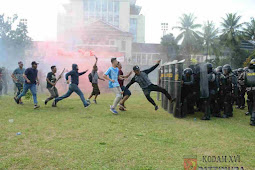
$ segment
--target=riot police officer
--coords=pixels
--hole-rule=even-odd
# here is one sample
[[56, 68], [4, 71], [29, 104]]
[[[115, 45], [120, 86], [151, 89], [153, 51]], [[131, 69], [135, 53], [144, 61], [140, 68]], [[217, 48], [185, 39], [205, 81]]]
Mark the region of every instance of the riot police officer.
[[211, 114], [215, 117], [221, 117], [220, 112], [219, 105], [218, 107], [217, 96], [218, 92], [219, 84], [217, 80], [216, 72], [214, 71], [213, 70], [213, 65], [211, 63], [207, 63], [208, 77], [209, 84], [210, 106]]
[[182, 109], [182, 113], [185, 117], [188, 114], [194, 114], [194, 93], [193, 89], [194, 81], [193, 70], [190, 68], [186, 68], [185, 70], [184, 68], [182, 79], [182, 87], [181, 100], [182, 106], [181, 104]]
[[242, 73], [244, 72], [243, 68], [239, 68], [238, 71], [238, 86], [237, 84], [238, 89], [237, 102], [238, 106], [235, 108], [244, 109], [245, 107], [245, 92], [244, 79], [242, 77]]
[[220, 112], [224, 110], [224, 95], [223, 91], [224, 85], [223, 87], [224, 83], [224, 78], [225, 78], [222, 72], [222, 66], [218, 66], [216, 69], [216, 78], [218, 85], [217, 101], [217, 102], [219, 109]]
[[247, 102], [248, 106], [248, 110], [251, 115], [250, 124], [250, 125], [255, 126], [255, 110], [254, 106], [255, 98], [255, 59], [252, 59], [251, 61], [248, 69], [247, 72], [244, 73], [245, 84], [248, 97]]
[[[204, 116], [200, 119], [205, 120], [210, 120], [211, 114], [214, 113], [215, 99], [217, 87], [216, 82], [216, 76], [214, 72], [213, 71], [213, 67], [211, 63], [206, 63], [205, 65], [201, 65], [200, 72], [200, 91], [202, 100], [202, 104], [204, 113]], [[206, 68], [206, 73], [205, 71]]]
[[224, 98], [224, 111], [223, 118], [226, 118], [233, 117], [233, 102], [232, 98], [235, 96], [237, 88], [237, 81], [236, 77], [233, 73], [230, 65], [227, 64], [223, 66], [223, 73], [225, 77], [224, 82], [223, 88]]

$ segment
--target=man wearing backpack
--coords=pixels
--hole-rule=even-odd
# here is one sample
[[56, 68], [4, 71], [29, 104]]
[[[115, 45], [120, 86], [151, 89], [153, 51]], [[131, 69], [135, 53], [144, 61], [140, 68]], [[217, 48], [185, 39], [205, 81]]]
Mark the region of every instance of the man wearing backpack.
[[94, 95], [95, 97], [93, 101], [96, 105], [97, 103], [96, 98], [97, 100], [98, 95], [100, 95], [100, 90], [98, 86], [98, 79], [104, 81], [105, 81], [104, 79], [99, 77], [98, 74], [97, 70], [98, 71], [97, 63], [98, 59], [96, 56], [96, 61], [93, 67], [93, 69], [91, 73], [90, 73], [88, 77], [89, 77], [89, 80], [92, 84], [93, 90], [89, 98], [88, 97], [88, 102]]

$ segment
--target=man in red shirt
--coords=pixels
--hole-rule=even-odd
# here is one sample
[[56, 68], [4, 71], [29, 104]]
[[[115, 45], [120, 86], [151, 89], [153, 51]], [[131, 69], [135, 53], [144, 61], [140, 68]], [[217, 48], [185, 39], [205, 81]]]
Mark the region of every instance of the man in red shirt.
[[123, 92], [123, 96], [122, 101], [121, 99], [119, 106], [120, 104], [119, 110], [122, 111], [126, 111], [125, 109], [126, 107], [125, 108], [125, 103], [131, 95], [131, 93], [128, 89], [124, 91], [125, 87], [124, 84], [124, 80], [130, 77], [132, 73], [132, 70], [128, 75], [124, 76], [122, 69], [122, 65], [119, 61], [118, 65], [119, 71], [119, 77], [118, 81]]

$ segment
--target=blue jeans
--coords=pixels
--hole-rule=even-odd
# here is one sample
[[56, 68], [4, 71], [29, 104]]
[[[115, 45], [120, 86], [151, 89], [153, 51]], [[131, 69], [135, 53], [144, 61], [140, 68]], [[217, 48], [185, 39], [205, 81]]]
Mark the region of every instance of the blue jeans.
[[25, 83], [23, 87], [23, 89], [22, 93], [17, 96], [17, 98], [19, 101], [21, 97], [25, 96], [28, 90], [30, 89], [31, 92], [33, 96], [33, 100], [35, 105], [39, 104], [38, 103], [37, 100], [37, 96], [36, 91], [37, 93], [36, 88], [36, 84], [27, 84]]
[[79, 88], [78, 85], [74, 84], [70, 84], [69, 87], [69, 88], [68, 92], [64, 95], [55, 99], [56, 103], [66, 98], [68, 98], [74, 91], [78, 96], [79, 94], [80, 98], [82, 101], [85, 107], [86, 106], [89, 104], [87, 103], [82, 92]]
[[16, 87], [17, 87], [18, 91], [16, 96], [19, 96], [23, 87], [23, 84], [19, 83], [15, 83]]

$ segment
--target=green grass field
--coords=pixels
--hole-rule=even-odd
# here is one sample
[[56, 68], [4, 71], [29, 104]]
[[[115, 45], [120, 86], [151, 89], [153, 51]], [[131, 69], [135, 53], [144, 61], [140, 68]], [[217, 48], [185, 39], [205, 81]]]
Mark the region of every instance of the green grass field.
[[[109, 106], [112, 103], [113, 95], [101, 95], [98, 100], [98, 105], [93, 105], [85, 110], [82, 106], [81, 101], [75, 96], [58, 103], [58, 108], [51, 108], [51, 102], [47, 107], [43, 106], [43, 100], [46, 96], [40, 96], [39, 99], [41, 106], [40, 110], [33, 110], [33, 105], [31, 101], [25, 101], [25, 106], [20, 106], [14, 103], [12, 97], [0, 97], [0, 169], [118, 169], [133, 169], [137, 170], [154, 169], [168, 169], [179, 170], [183, 169], [184, 157], [191, 155], [197, 156], [198, 166], [219, 166], [242, 167], [245, 169], [255, 169], [255, 127], [251, 127], [249, 124], [250, 117], [244, 115], [245, 111], [235, 110], [234, 117], [229, 119], [218, 119], [214, 118], [210, 121], [200, 121], [201, 112], [183, 119], [177, 119], [162, 109], [156, 112], [152, 106], [148, 103], [142, 94], [134, 94], [127, 103], [129, 111], [120, 113], [117, 117], [110, 113]], [[203, 162], [203, 156], [235, 156], [240, 155], [240, 162], [231, 162], [223, 163], [215, 162], [213, 163]], [[9, 123], [9, 119], [14, 119], [13, 123]], [[17, 137], [16, 132], [23, 133]]]

